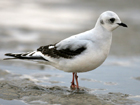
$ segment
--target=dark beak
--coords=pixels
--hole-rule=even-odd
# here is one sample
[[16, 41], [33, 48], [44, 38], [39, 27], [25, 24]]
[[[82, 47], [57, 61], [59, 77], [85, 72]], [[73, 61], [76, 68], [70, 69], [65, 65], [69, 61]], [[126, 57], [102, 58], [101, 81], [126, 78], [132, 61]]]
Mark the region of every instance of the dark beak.
[[122, 23], [117, 23], [119, 26], [128, 27], [126, 24]]

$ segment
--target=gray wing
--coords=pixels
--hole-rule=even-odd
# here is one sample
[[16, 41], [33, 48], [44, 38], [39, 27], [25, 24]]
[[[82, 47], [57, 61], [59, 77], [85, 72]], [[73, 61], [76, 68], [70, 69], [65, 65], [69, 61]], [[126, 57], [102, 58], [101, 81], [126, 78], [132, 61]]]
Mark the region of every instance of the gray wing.
[[71, 46], [67, 47], [64, 49], [59, 49], [59, 51], [55, 45], [57, 44], [52, 45], [51, 43], [51, 45], [43, 46], [42, 46], [36, 50], [39, 51], [43, 54], [46, 55], [47, 55], [54, 58], [58, 58], [62, 57], [63, 58], [68, 58], [66, 59], [70, 58], [74, 58], [73, 57], [80, 54], [86, 50], [86, 46], [81, 46], [76, 49], [71, 49]]

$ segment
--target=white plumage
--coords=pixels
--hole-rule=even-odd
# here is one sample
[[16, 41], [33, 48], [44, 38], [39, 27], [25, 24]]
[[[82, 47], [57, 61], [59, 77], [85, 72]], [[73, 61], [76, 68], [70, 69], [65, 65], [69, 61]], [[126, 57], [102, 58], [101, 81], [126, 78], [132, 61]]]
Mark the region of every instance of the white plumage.
[[111, 11], [107, 11], [103, 13], [102, 13], [98, 19], [94, 28], [88, 31], [75, 35], [72, 36], [63, 40], [58, 43], [52, 45], [44, 46], [41, 47], [36, 51], [30, 53], [18, 54], [5, 54], [8, 56], [12, 56], [21, 59], [34, 59], [36, 58], [46, 60], [46, 63], [66, 72], [73, 72], [73, 76], [72, 85], [70, 85], [74, 88], [75, 86], [74, 81], [74, 75], [76, 80], [77, 85], [76, 87], [79, 88], [78, 83], [77, 76], [77, 72], [86, 72], [94, 69], [101, 65], [105, 60], [107, 57], [108, 56], [112, 40], [112, 31], [118, 27], [119, 26], [127, 27], [124, 23], [123, 24], [117, 14]]

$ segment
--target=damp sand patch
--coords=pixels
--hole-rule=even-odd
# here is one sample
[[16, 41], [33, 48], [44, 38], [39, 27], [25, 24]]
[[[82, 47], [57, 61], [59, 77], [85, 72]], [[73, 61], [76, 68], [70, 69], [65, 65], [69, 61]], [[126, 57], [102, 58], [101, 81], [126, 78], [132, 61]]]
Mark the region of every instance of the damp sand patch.
[[85, 104], [106, 105], [123, 104], [134, 104], [135, 102], [126, 98], [130, 95], [128, 95], [120, 93], [116, 93], [100, 94], [90, 94], [90, 89], [81, 87], [81, 89], [79, 90], [70, 90], [70, 88], [69, 87], [61, 86], [51, 86], [49, 87], [45, 86], [41, 86], [36, 84], [32, 81], [28, 79], [24, 78], [20, 78], [21, 75], [13, 74], [5, 70], [0, 70], [0, 74], [2, 79], [0, 81], [0, 97], [3, 101], [4, 102], [8, 102], [11, 100], [12, 100], [11, 102], [19, 102], [14, 100], [20, 100], [24, 102], [23, 104], [36, 104], [40, 105], [53, 104], [59, 104], [63, 105], [65, 104], [69, 105], [74, 104]]

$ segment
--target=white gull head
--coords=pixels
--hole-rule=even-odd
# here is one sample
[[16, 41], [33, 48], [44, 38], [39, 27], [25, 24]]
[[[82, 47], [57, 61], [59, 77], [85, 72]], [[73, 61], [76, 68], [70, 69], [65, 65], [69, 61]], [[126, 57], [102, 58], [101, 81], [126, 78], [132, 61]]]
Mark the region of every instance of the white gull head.
[[120, 26], [127, 27], [127, 25], [121, 22], [121, 21], [117, 14], [111, 11], [105, 11], [107, 12], [103, 12], [98, 19], [95, 27], [100, 27], [100, 26], [107, 30], [108, 31], [112, 31], [118, 27]]

